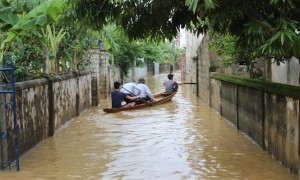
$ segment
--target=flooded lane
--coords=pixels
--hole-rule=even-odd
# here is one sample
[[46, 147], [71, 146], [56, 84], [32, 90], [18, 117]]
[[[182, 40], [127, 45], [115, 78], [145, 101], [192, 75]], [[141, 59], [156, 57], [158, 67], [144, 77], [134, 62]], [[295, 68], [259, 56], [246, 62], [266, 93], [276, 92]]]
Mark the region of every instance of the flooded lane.
[[[110, 106], [110, 100], [101, 100], [101, 107], [94, 107], [84, 112], [78, 117], [68, 123], [56, 133], [54, 137], [49, 138], [24, 155], [20, 160], [21, 172], [10, 171], [0, 172], [0, 179], [102, 179], [106, 180], [115, 179], [131, 180], [158, 179], [162, 180], [191, 179], [298, 179], [291, 175], [277, 162], [269, 156], [243, 134], [235, 129], [229, 122], [218, 115], [192, 93], [192, 85], [183, 85], [171, 102], [150, 108], [132, 111], [107, 114], [103, 112], [102, 108]], [[164, 74], [147, 79], [150, 89], [155, 93], [163, 90], [162, 83], [166, 78]], [[176, 75], [174, 79], [180, 79]]]

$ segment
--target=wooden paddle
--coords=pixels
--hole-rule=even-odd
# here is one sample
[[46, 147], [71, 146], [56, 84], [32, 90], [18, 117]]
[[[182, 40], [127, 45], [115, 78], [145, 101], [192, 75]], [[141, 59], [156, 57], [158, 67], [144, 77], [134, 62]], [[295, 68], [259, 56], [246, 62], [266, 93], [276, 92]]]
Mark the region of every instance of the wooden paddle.
[[197, 84], [195, 83], [180, 83], [183, 84]]
[[[152, 105], [141, 97], [140, 100], [146, 104], [150, 106], [152, 106]], [[135, 94], [123, 87], [122, 88], [131, 94], [131, 95], [136, 96]]]

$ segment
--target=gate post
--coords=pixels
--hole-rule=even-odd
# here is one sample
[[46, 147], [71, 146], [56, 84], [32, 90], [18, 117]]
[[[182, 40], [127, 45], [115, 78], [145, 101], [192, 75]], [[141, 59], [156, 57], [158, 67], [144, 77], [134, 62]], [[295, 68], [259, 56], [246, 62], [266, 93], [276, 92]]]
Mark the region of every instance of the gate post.
[[110, 84], [109, 77], [110, 79], [109, 61], [108, 52], [107, 52], [103, 50], [95, 49], [90, 49], [87, 57], [84, 58], [89, 59], [90, 62], [86, 68], [86, 69], [90, 69], [92, 78], [91, 85], [92, 102], [92, 106], [98, 106], [101, 98], [107, 98], [110, 91]]

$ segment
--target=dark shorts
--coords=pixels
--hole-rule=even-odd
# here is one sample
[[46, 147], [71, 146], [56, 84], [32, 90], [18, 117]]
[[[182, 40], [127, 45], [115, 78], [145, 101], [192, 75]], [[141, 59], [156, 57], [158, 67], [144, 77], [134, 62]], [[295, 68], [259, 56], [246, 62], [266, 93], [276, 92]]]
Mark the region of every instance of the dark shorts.
[[[131, 100], [126, 98], [124, 100], [126, 103], [127, 104], [134, 102], [135, 102], [135, 100]], [[127, 96], [134, 97], [132, 94], [127, 94]]]
[[178, 89], [178, 85], [175, 85], [173, 88], [173, 92], [177, 92]]
[[138, 99], [136, 102], [136, 104], [142, 104], [146, 101], [147, 102], [151, 100], [148, 96], [141, 98], [144, 100]]

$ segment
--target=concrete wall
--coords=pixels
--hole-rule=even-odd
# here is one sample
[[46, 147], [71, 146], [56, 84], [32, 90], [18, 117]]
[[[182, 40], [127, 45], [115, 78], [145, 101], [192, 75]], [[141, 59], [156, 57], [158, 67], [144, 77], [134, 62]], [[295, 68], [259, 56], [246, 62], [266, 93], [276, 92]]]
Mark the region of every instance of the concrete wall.
[[197, 69], [196, 74], [197, 74], [196, 78], [197, 88], [197, 96], [204, 100], [205, 102], [209, 103], [209, 87], [210, 79], [209, 74], [211, 71], [215, 71], [217, 68], [214, 61], [211, 59], [218, 60], [215, 57], [214, 53], [209, 50], [208, 47], [209, 42], [211, 38], [209, 34], [207, 34], [203, 37], [202, 42], [197, 51]]
[[271, 81], [280, 83], [294, 85], [299, 86], [299, 75], [300, 69], [299, 60], [293, 57], [292, 58], [288, 60], [283, 62], [279, 62], [279, 66], [274, 60], [268, 60], [266, 61], [267, 65], [269, 68], [270, 69], [267, 75], [267, 79]]
[[210, 99], [209, 104], [210, 102], [210, 107], [211, 107], [217, 111], [217, 112], [221, 112], [221, 88], [220, 90], [221, 86], [221, 81], [211, 78], [210, 81]]
[[[46, 138], [50, 135], [49, 130], [49, 126], [50, 122], [53, 126], [53, 117], [54, 111], [50, 118], [49, 110], [49, 102], [52, 101], [48, 98], [52, 95], [48, 92], [50, 92], [52, 88], [50, 89], [49, 81], [45, 79], [36, 79], [38, 80], [27, 81], [20, 83], [16, 83], [16, 96], [17, 114], [19, 146], [20, 150], [20, 154], [24, 153], [33, 147], [39, 142]], [[12, 136], [13, 133], [13, 120], [11, 115], [9, 131]], [[10, 139], [10, 144], [14, 147], [13, 139]], [[14, 153], [14, 148], [9, 151]], [[52, 119], [51, 123], [50, 121], [50, 119]], [[54, 133], [52, 131], [51, 135]]]
[[91, 73], [92, 78], [91, 82], [92, 100], [92, 105], [94, 106], [98, 106], [101, 99], [106, 98], [110, 96], [110, 93], [113, 87], [113, 83], [116, 81], [121, 81], [119, 68], [114, 65], [114, 61], [113, 56], [110, 60], [109, 57], [109, 53], [105, 51], [101, 51], [98, 49], [91, 49], [86, 55], [84, 58], [91, 62], [84, 67], [89, 70]]
[[77, 83], [75, 78], [70, 78], [70, 79], [63, 81], [61, 81], [53, 82], [52, 86], [53, 100], [54, 98], [53, 104], [54, 110], [53, 108], [54, 122], [54, 128], [55, 130], [59, 128], [63, 124], [72, 118], [76, 116], [76, 95], [78, 87], [77, 88]]
[[199, 47], [202, 41], [203, 37], [202, 33], [198, 36], [195, 34], [189, 31], [187, 31], [183, 34], [187, 37], [185, 37], [186, 41], [186, 45], [185, 59], [183, 63], [183, 70], [184, 82], [190, 82], [188, 83], [194, 82], [192, 83], [196, 82], [196, 68], [195, 68], [197, 64], [196, 63], [196, 59], [198, 59], [198, 55], [200, 55], [200, 52], [197, 52], [200, 50]]
[[99, 101], [100, 95], [100, 84], [98, 81], [100, 78], [100, 53], [99, 49], [91, 49], [84, 55], [83, 59], [88, 62], [90, 62], [91, 63], [86, 63], [85, 68], [86, 69], [88, 69], [91, 73], [91, 83], [92, 105], [94, 106], [98, 106], [100, 99]]
[[[138, 79], [142, 77], [146, 77], [148, 74], [151, 75], [158, 75], [160, 72], [160, 64], [155, 62], [153, 64], [149, 65], [146, 64], [148, 63], [145, 63], [143, 59], [141, 60], [144, 62], [144, 66], [142, 67], [135, 67], [133, 71], [133, 68], [130, 69], [128, 75], [128, 77], [132, 79], [133, 79], [136, 83]], [[135, 78], [133, 78], [134, 76], [135, 74]], [[135, 73], [133, 72], [134, 70], [135, 72]]]
[[78, 76], [77, 80], [78, 90], [76, 102], [80, 102], [76, 105], [78, 106], [76, 109], [76, 115], [79, 116], [81, 112], [85, 110], [91, 106], [91, 75], [81, 75], [83, 76]]
[[191, 33], [187, 33], [187, 43], [185, 57], [183, 64], [183, 70], [184, 68], [183, 77], [183, 82], [189, 82], [196, 83], [196, 86], [193, 86], [193, 91], [197, 93], [195, 94], [209, 104], [210, 99], [209, 92], [208, 94], [210, 81], [209, 74], [211, 72], [221, 72], [222, 70], [221, 68], [220, 57], [216, 56], [216, 53], [210, 50], [209, 50], [208, 46], [211, 39], [211, 37], [209, 34], [201, 35], [198, 37]]
[[170, 65], [172, 64], [159, 64], [159, 73], [168, 73], [166, 74], [171, 73], [175, 73], [173, 72], [180, 69], [180, 63], [173, 63], [175, 64]]
[[147, 64], [146, 64], [144, 59], [139, 59], [139, 61], [142, 61], [144, 65], [143, 67], [137, 67], [135, 66], [130, 69], [129, 70], [128, 77], [126, 77], [132, 80], [132, 81], [137, 82], [137, 81], [139, 78], [147, 76], [148, 69]]
[[154, 62], [154, 75], [159, 75], [160, 71], [159, 70], [160, 64], [156, 62]]
[[99, 72], [99, 80], [98, 78], [99, 85], [99, 89], [100, 99], [103, 98], [107, 98], [110, 91], [108, 75], [109, 71], [108, 69], [109, 65], [109, 61], [108, 52], [104, 51], [100, 51]]
[[170, 64], [160, 64], [159, 68], [159, 72], [162, 73], [170, 73]]
[[299, 125], [300, 117], [299, 113], [300, 105], [299, 106], [300, 98], [300, 87], [281, 84], [235, 76], [216, 73], [211, 74], [210, 91], [210, 103], [211, 107], [216, 109], [223, 116], [235, 125], [237, 129], [243, 132], [248, 136], [277, 160], [292, 173], [298, 174], [299, 170]]
[[[186, 58], [185, 67], [185, 71], [191, 74], [184, 76], [186, 82], [190, 81], [195, 74], [196, 76], [196, 94], [218, 112], [232, 123], [238, 129], [243, 132], [276, 159], [292, 173], [298, 174], [299, 170], [299, 123], [300, 119], [299, 112], [300, 91], [299, 84], [299, 61], [293, 58], [278, 67], [275, 63], [271, 63], [267, 60], [258, 59], [255, 65], [265, 72], [263, 74], [266, 79], [286, 84], [273, 83], [269, 81], [263, 81], [256, 79], [249, 79], [249, 73], [241, 72], [237, 71], [238, 66], [227, 69], [221, 68], [220, 59], [216, 54], [208, 49], [208, 44], [211, 38], [208, 34], [205, 34], [197, 51], [196, 61], [188, 58]], [[193, 48], [187, 46], [186, 57], [191, 56], [193, 55], [188, 50]], [[227, 75], [223, 73], [237, 74], [240, 76]], [[191, 41], [187, 38], [187, 45]], [[298, 86], [285, 85], [292, 84]]]
[[243, 86], [235, 85], [236, 87], [236, 110], [233, 110], [232, 113], [237, 115], [236, 120], [237, 125], [237, 129], [238, 129], [244, 132], [256, 142], [257, 144], [263, 148], [265, 146], [263, 141], [264, 139], [263, 118], [265, 112], [264, 111], [264, 95], [263, 91]]
[[[81, 113], [83, 110], [88, 109], [91, 105], [91, 74], [88, 72], [77, 75], [73, 74], [58, 76], [60, 77], [53, 77], [49, 79], [39, 79], [21, 82], [16, 83], [16, 93], [17, 115], [19, 147], [19, 153], [22, 155], [44, 139], [50, 136], [54, 135], [55, 131], [61, 127], [65, 123]], [[9, 115], [10, 113], [8, 125], [10, 137], [9, 142], [9, 153], [10, 159], [14, 159], [13, 119], [12, 112], [10, 107]], [[6, 98], [11, 98], [8, 94]]]
[[[237, 107], [236, 100], [237, 102], [236, 95], [236, 86], [233, 84], [232, 84], [225, 82], [221, 82], [221, 88], [220, 86], [221, 93], [220, 91], [221, 97], [221, 109], [220, 114], [226, 118], [230, 121], [236, 126], [237, 126], [237, 115], [235, 112], [237, 108], [236, 105]], [[208, 92], [209, 94], [209, 91]]]

